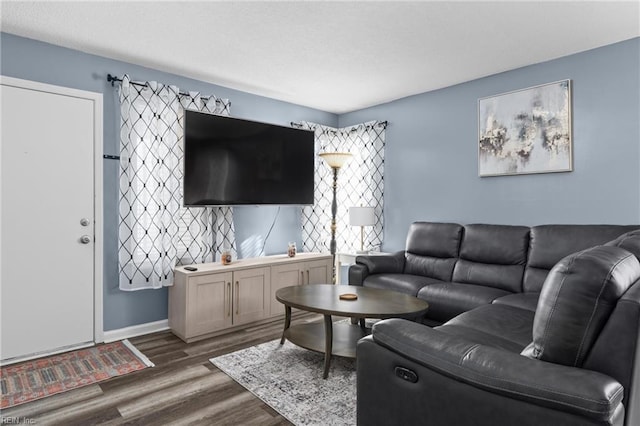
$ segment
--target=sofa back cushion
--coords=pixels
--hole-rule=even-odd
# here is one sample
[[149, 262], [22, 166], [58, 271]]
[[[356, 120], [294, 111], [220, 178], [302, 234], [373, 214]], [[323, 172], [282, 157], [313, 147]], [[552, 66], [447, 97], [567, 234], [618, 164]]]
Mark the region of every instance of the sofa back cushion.
[[444, 223], [416, 222], [410, 225], [406, 243], [406, 256], [404, 273], [429, 277], [444, 281], [450, 281], [453, 269], [458, 256], [463, 227], [458, 224]]
[[633, 231], [625, 233], [614, 240], [605, 244], [608, 246], [614, 246], [622, 248], [630, 252], [636, 256], [636, 258], [640, 259], [640, 229], [638, 229]]
[[638, 226], [606, 225], [543, 225], [532, 227], [530, 234], [530, 245], [527, 265], [525, 271], [523, 285], [523, 292], [540, 292], [547, 276], [552, 267], [563, 258], [573, 253], [598, 245], [604, 244], [624, 233], [638, 228]]
[[640, 279], [640, 263], [634, 255], [622, 248], [610, 246], [598, 246], [567, 256], [556, 264], [549, 273], [543, 286], [535, 315], [533, 327], [533, 342], [522, 354], [545, 361], [571, 366], [581, 367], [599, 334], [607, 322], [618, 301], [633, 284]]
[[452, 281], [460, 283], [483, 285], [514, 292], [522, 291], [522, 279], [529, 243], [529, 228], [521, 226], [475, 224], [465, 226], [459, 257], [453, 272]]

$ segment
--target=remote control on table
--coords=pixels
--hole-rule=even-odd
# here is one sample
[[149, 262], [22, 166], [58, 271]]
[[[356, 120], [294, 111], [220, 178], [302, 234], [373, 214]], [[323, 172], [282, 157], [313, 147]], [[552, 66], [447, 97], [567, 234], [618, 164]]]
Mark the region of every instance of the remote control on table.
[[192, 266], [185, 266], [184, 269], [188, 271], [197, 271], [197, 268]]

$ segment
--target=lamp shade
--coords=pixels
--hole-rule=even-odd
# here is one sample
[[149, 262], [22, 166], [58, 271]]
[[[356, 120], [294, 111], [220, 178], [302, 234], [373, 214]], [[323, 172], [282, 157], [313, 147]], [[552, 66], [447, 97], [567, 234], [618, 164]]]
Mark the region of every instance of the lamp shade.
[[375, 224], [375, 220], [374, 207], [365, 207], [349, 207], [349, 224], [352, 226], [371, 226]]
[[325, 162], [332, 168], [337, 168], [337, 169], [341, 168], [344, 164], [352, 155], [351, 153], [335, 152], [327, 152], [325, 153], [320, 153], [319, 156], [324, 159]]

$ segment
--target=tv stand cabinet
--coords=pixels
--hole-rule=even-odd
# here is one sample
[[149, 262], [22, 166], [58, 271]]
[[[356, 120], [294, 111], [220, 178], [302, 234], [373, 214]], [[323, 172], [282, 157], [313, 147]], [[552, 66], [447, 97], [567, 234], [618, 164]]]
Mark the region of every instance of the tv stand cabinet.
[[311, 253], [300, 253], [291, 258], [286, 255], [279, 255], [237, 260], [228, 265], [217, 263], [196, 264], [198, 271], [187, 271], [182, 267], [176, 267], [174, 271], [174, 285], [169, 288], [169, 325], [173, 333], [188, 343], [231, 331], [247, 324], [271, 321], [284, 315], [284, 306], [275, 299], [275, 294], [278, 289], [288, 286], [330, 283], [332, 271], [332, 258], [330, 254]]

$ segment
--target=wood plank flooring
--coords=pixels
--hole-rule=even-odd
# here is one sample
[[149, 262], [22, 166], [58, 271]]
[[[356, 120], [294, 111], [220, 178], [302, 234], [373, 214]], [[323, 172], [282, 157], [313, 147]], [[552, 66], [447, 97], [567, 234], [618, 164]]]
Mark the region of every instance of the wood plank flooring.
[[[168, 331], [128, 339], [154, 363], [154, 367], [1, 411], [2, 424], [25, 424], [46, 425], [281, 425], [292, 424], [208, 361], [211, 358], [266, 342], [281, 337], [283, 320], [278, 320], [267, 324], [253, 327], [189, 344], [183, 342]], [[306, 313], [294, 314], [293, 321], [322, 321], [322, 316]]]

